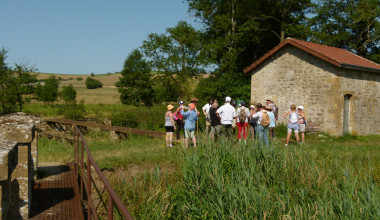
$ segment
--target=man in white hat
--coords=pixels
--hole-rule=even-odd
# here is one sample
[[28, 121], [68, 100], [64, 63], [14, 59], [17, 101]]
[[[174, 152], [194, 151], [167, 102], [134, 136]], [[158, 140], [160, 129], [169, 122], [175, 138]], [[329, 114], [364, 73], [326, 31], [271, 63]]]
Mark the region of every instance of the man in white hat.
[[300, 128], [299, 133], [301, 133], [301, 143], [304, 143], [305, 139], [305, 133], [307, 121], [305, 113], [304, 112], [303, 113], [304, 107], [300, 105], [300, 106], [297, 107], [298, 111], [298, 115]]
[[232, 123], [233, 121], [236, 117], [236, 112], [234, 107], [230, 104], [231, 100], [231, 99], [228, 95], [225, 100], [225, 104], [218, 109], [216, 113], [217, 113], [218, 118], [222, 119], [221, 120], [221, 137], [223, 137], [223, 138], [227, 136], [228, 139], [232, 138]]

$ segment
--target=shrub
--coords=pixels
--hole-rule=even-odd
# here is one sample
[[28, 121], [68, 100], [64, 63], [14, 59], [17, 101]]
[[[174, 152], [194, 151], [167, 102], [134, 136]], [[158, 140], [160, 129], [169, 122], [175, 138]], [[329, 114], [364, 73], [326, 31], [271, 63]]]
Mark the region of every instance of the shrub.
[[59, 114], [64, 116], [64, 118], [74, 120], [81, 120], [85, 117], [84, 116], [86, 113], [84, 106], [84, 100], [82, 99], [79, 104], [73, 103], [67, 103], [60, 105], [59, 104], [58, 113]]
[[78, 77], [77, 80], [78, 81], [82, 81], [84, 79], [82, 77]]
[[76, 93], [77, 95], [76, 91], [71, 83], [68, 85], [63, 87], [63, 89], [60, 93], [60, 97], [67, 103], [75, 103], [76, 97]]
[[51, 75], [48, 79], [45, 80], [45, 84], [43, 85], [39, 84], [36, 88], [36, 92], [37, 98], [39, 101], [44, 101], [42, 102], [47, 103], [51, 102], [52, 104], [57, 100], [59, 92], [58, 93], [59, 82], [56, 78], [55, 75]]
[[103, 84], [98, 80], [94, 79], [90, 77], [89, 76], [86, 80], [86, 88], [89, 89], [93, 89], [102, 88]]
[[278, 123], [275, 128], [275, 133], [278, 138], [285, 138], [287, 135], [287, 124], [282, 123]]
[[137, 128], [139, 125], [138, 119], [138, 115], [137, 113], [129, 112], [128, 113], [124, 112], [117, 112], [112, 115], [111, 123], [112, 121], [112, 126], [117, 126], [133, 128]]

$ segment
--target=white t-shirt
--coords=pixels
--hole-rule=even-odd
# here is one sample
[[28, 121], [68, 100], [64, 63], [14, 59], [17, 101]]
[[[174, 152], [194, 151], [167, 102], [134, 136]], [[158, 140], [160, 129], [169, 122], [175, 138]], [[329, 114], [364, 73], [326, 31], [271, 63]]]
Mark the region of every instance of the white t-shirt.
[[252, 118], [256, 119], [257, 118], [258, 119], [257, 124], [261, 124], [263, 113], [263, 112], [267, 112], [264, 110], [260, 110], [260, 111], [256, 113], [253, 115], [252, 114]]
[[202, 111], [203, 109], [206, 113], [207, 114], [209, 112], [211, 105], [208, 103], [202, 107]]
[[241, 122], [239, 120], [239, 115], [242, 110], [245, 111], [246, 117], [244, 123], [248, 123], [248, 118], [250, 115], [248, 108], [247, 108], [243, 106], [237, 109], [237, 122]]
[[221, 124], [232, 124], [233, 120], [236, 116], [235, 108], [234, 107], [229, 104], [231, 103], [226, 103], [226, 104], [220, 107], [217, 111], [217, 112], [220, 116], [221, 120]]

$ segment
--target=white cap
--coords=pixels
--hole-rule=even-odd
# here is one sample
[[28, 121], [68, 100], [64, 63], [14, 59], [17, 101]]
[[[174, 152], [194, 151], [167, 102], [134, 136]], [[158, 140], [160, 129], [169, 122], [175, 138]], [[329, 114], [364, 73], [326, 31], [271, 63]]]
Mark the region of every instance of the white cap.
[[255, 109], [255, 107], [256, 106], [252, 105], [249, 107]]
[[230, 102], [231, 101], [231, 97], [227, 96], [225, 99], [226, 102]]
[[296, 107], [299, 109], [302, 109], [303, 111], [304, 107], [300, 105], [301, 106]]

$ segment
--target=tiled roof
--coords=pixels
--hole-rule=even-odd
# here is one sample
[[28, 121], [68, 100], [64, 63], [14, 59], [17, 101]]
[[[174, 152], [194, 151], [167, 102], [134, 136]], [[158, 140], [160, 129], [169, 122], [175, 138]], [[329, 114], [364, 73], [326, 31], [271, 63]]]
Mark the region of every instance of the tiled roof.
[[288, 44], [292, 45], [311, 54], [332, 64], [339, 67], [362, 69], [369, 71], [380, 72], [380, 65], [376, 63], [354, 54], [343, 49], [333, 47], [309, 42], [291, 38], [287, 38], [284, 42], [281, 43], [265, 54], [253, 63], [248, 67], [244, 69], [244, 73], [250, 72], [252, 70], [265, 60], [271, 56], [284, 46]]

